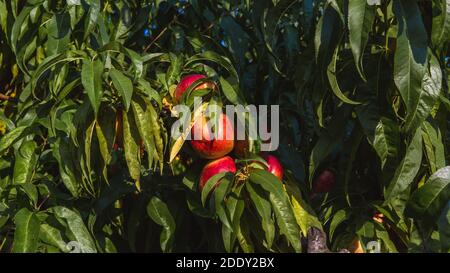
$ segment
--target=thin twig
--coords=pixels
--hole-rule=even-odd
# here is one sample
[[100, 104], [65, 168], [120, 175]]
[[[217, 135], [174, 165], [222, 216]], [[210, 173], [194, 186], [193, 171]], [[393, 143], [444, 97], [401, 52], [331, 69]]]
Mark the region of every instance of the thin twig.
[[178, 15], [176, 15], [162, 31], [154, 38], [144, 50], [144, 53], [148, 51], [152, 46], [168, 29], [171, 25], [178, 17]]

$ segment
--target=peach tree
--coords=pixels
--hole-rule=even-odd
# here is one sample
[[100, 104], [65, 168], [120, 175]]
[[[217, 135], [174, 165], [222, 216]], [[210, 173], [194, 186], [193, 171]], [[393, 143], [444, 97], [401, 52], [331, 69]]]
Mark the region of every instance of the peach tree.
[[[449, 72], [450, 0], [318, 0], [198, 1], [100, 0], [0, 0], [0, 252], [219, 252], [308, 252], [308, 231], [314, 228], [327, 234], [326, 247], [333, 251], [369, 252], [368, 243], [376, 242], [382, 252], [450, 252], [450, 114]], [[173, 108], [182, 103], [192, 108], [194, 97], [201, 97], [206, 104], [224, 105], [280, 105], [280, 146], [269, 156], [260, 153], [261, 140], [251, 140], [244, 154], [231, 150], [236, 141], [226, 150], [227, 168], [202, 180], [202, 170], [211, 164], [189, 141], [171, 136], [171, 128], [176, 119]], [[177, 89], [184, 76], [201, 73], [181, 94]], [[278, 171], [271, 173], [271, 160], [279, 160]]]

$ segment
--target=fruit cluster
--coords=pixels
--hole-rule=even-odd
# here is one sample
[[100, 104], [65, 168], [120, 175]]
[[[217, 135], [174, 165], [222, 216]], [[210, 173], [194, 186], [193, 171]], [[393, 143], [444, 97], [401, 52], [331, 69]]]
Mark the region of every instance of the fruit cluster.
[[[222, 113], [218, 119], [216, 137], [211, 136], [211, 131], [205, 126], [208, 121], [203, 115], [194, 125], [191, 130], [191, 136], [190, 145], [197, 155], [203, 158], [210, 160], [204, 167], [200, 175], [199, 188], [201, 191], [210, 178], [217, 174], [225, 172], [236, 173], [237, 167], [234, 158], [229, 155], [232, 151], [237, 156], [241, 158], [249, 154], [248, 147], [248, 140], [235, 140], [226, 138], [227, 133], [234, 132], [232, 123], [227, 115]], [[200, 74], [192, 74], [183, 77], [178, 84], [175, 90], [173, 101], [176, 103], [180, 103], [184, 94], [189, 88], [194, 92], [198, 90], [207, 89], [219, 90], [214, 82], [209, 81], [193, 86], [200, 79], [205, 79], [207, 76]], [[275, 156], [268, 154], [260, 154], [267, 164], [256, 161], [251, 163], [265, 169], [274, 175], [281, 181], [283, 177], [283, 168], [280, 162]], [[200, 132], [201, 136], [194, 135]]]

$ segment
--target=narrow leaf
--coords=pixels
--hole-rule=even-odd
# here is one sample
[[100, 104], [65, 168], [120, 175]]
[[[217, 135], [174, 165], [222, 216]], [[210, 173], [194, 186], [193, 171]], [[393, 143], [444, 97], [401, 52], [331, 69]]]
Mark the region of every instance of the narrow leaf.
[[431, 176], [424, 185], [415, 191], [411, 196], [407, 204], [405, 212], [409, 216], [430, 221], [436, 220], [440, 215], [442, 210], [450, 198], [450, 165], [440, 169]]
[[103, 63], [98, 60], [92, 61], [84, 58], [82, 68], [81, 77], [82, 83], [87, 93], [92, 106], [94, 110], [95, 115], [97, 115], [100, 105], [103, 93], [102, 84]]
[[16, 159], [14, 166], [14, 184], [23, 184], [30, 183], [34, 170], [35, 166], [37, 162], [37, 156], [35, 153], [36, 148], [36, 144], [33, 140], [29, 141], [23, 142], [19, 150], [15, 154]]
[[425, 29], [417, 2], [404, 0], [398, 0], [393, 2], [393, 11], [399, 23], [398, 28], [398, 32], [397, 45], [394, 60], [394, 80], [397, 87], [406, 106], [408, 116], [415, 112], [415, 106], [421, 93], [422, 83], [425, 72], [425, 68], [427, 57], [427, 34]]
[[160, 241], [161, 249], [165, 252], [172, 252], [176, 225], [175, 226], [175, 221], [172, 216], [166, 204], [162, 200], [155, 196], [152, 198], [147, 206], [147, 212], [152, 220], [163, 228], [160, 237]]
[[355, 61], [356, 66], [361, 77], [361, 78], [366, 79], [363, 71], [363, 53], [369, 37], [369, 34], [372, 29], [373, 22], [375, 17], [375, 5], [369, 5], [366, 0], [353, 0], [348, 2], [348, 21], [349, 35], [350, 45]]
[[140, 141], [139, 134], [137, 127], [135, 123], [133, 112], [129, 111], [123, 113], [123, 141], [125, 157], [128, 168], [131, 176], [135, 181], [139, 181], [140, 177], [140, 168], [141, 164], [139, 146]]
[[394, 177], [386, 190], [385, 195], [386, 202], [392, 200], [408, 188], [408, 186], [412, 184], [417, 173], [421, 165], [422, 157], [422, 139], [421, 130], [417, 130], [407, 149], [406, 153], [404, 158], [398, 166], [395, 173]]
[[39, 220], [35, 214], [26, 208], [23, 208], [17, 212], [15, 216], [15, 221], [16, 229], [14, 233], [14, 243], [13, 247], [12, 252], [17, 253], [32, 253], [36, 251], [38, 246], [38, 242], [40, 230], [40, 224]]
[[78, 245], [83, 253], [87, 253], [96, 252], [96, 247], [93, 239], [82, 219], [79, 213], [62, 206], [57, 206], [52, 208], [53, 213], [54, 211], [55, 216], [62, 220], [66, 222], [69, 229], [71, 233], [74, 237]]
[[301, 252], [301, 247], [300, 236], [301, 232], [297, 223], [287, 195], [284, 190], [281, 182], [272, 174], [263, 170], [256, 170], [256, 169], [251, 172], [249, 179], [251, 182], [259, 185], [269, 192], [269, 198], [276, 216], [277, 222], [281, 233], [284, 234], [296, 252]]
[[122, 99], [122, 101], [126, 111], [129, 109], [133, 92], [133, 85], [131, 80], [121, 72], [118, 70], [114, 68], [110, 70], [110, 76], [116, 89], [118, 90], [120, 95]]

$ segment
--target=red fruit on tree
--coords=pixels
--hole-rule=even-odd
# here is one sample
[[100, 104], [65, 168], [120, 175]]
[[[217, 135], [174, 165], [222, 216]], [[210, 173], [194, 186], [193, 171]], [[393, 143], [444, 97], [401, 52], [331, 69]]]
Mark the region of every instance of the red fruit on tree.
[[332, 171], [327, 169], [318, 175], [314, 181], [313, 186], [313, 192], [316, 193], [326, 193], [330, 191], [335, 183], [335, 175]]
[[236, 166], [234, 161], [230, 156], [227, 156], [211, 161], [207, 164], [206, 164], [201, 173], [199, 187], [201, 191], [209, 179], [215, 175], [220, 173], [227, 172], [235, 173], [236, 171]]
[[[230, 120], [226, 114], [221, 113], [218, 119], [217, 133], [216, 137], [210, 128], [208, 128], [208, 122], [204, 116], [198, 121], [194, 125], [191, 130], [191, 139], [190, 143], [194, 151], [200, 156], [207, 159], [214, 159], [222, 157], [232, 151], [234, 146], [234, 142], [232, 133], [233, 131], [233, 127]], [[227, 134], [231, 134], [231, 135], [227, 137]]]
[[283, 168], [280, 162], [275, 156], [271, 155], [263, 155], [264, 160], [267, 162], [268, 166], [268, 171], [273, 174], [280, 180], [282, 180], [283, 176]]
[[[177, 104], [178, 103], [180, 102], [183, 95], [190, 86], [196, 81], [200, 79], [206, 78], [206, 76], [201, 74], [192, 74], [190, 75], [184, 76], [180, 81], [177, 86], [174, 93], [174, 100]], [[205, 82], [195, 87], [194, 90], [209, 89], [215, 89], [216, 85], [214, 83], [210, 82]]]

